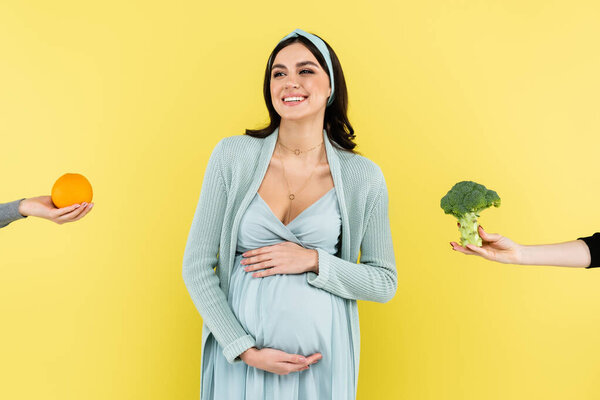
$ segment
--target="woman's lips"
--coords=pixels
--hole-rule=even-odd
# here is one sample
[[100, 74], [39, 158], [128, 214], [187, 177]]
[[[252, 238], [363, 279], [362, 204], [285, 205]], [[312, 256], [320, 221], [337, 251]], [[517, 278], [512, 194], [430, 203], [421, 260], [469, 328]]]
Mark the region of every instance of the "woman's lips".
[[293, 101], [289, 102], [283, 101], [284, 105], [289, 106], [294, 106], [298, 105], [302, 103], [306, 100], [306, 96], [302, 101]]

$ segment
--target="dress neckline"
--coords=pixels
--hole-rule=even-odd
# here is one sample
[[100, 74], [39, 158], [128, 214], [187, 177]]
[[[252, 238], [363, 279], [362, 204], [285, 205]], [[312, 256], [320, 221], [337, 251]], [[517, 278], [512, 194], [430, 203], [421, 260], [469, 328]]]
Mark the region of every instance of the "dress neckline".
[[287, 228], [303, 215], [306, 211], [310, 209], [318, 203], [322, 201], [328, 194], [334, 191], [335, 186], [328, 190], [329, 191], [324, 194], [318, 199], [308, 206], [303, 210], [287, 224], [284, 224], [275, 214], [270, 207], [258, 192], [255, 193], [269, 211], [272, 216], [283, 226]]

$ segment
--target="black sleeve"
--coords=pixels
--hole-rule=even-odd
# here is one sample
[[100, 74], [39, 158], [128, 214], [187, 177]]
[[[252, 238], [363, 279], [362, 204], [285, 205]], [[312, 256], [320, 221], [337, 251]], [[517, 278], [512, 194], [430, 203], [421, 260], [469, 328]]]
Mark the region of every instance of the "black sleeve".
[[577, 239], [583, 240], [589, 248], [591, 257], [591, 261], [590, 265], [586, 268], [600, 267], [600, 232], [598, 232], [593, 235], [588, 237], [581, 237]]

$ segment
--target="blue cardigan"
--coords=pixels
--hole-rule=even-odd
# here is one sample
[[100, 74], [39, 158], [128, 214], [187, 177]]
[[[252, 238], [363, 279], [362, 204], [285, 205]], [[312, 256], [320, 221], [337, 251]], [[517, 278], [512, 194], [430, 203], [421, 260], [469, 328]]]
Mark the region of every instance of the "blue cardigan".
[[[230, 363], [241, 362], [239, 354], [256, 345], [254, 338], [243, 329], [227, 302], [229, 279], [235, 256], [239, 224], [242, 216], [261, 184], [272, 156], [278, 135], [278, 127], [272, 134], [263, 139], [242, 135], [224, 138], [215, 147], [208, 162], [199, 199], [186, 245], [183, 261], [183, 278], [193, 301], [203, 319], [202, 354], [208, 337], [212, 334], [223, 350], [223, 354]], [[342, 150], [332, 145], [324, 129], [323, 134], [326, 153], [341, 213], [341, 241], [337, 255], [332, 255], [318, 248], [319, 273], [306, 272], [307, 283], [345, 299], [347, 310], [350, 317], [355, 370], [355, 382], [358, 382], [358, 370], [360, 350], [360, 336], [357, 299], [385, 303], [394, 297], [397, 287], [397, 275], [388, 212], [388, 193], [384, 177], [379, 167], [365, 157]]]

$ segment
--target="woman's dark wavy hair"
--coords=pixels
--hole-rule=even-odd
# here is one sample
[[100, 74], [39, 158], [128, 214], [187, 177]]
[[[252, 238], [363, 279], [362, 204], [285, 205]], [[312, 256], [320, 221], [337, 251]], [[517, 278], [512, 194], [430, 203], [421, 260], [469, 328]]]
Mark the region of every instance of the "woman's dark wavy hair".
[[[348, 99], [347, 89], [344, 76], [340, 62], [332, 48], [324, 41], [330, 53], [333, 70], [335, 88], [334, 99], [331, 105], [326, 107], [324, 118], [324, 127], [330, 140], [340, 148], [353, 153], [359, 153], [354, 150], [356, 144], [353, 140], [355, 137], [354, 131], [347, 117]], [[245, 134], [259, 138], [264, 138], [270, 135], [279, 126], [281, 118], [274, 108], [272, 102], [270, 91], [270, 83], [272, 71], [272, 65], [278, 52], [287, 46], [293, 43], [299, 42], [309, 49], [318, 61], [329, 77], [329, 70], [323, 56], [310, 40], [302, 36], [296, 36], [287, 39], [279, 43], [272, 52], [268, 63], [265, 72], [263, 91], [265, 101], [270, 117], [270, 124], [264, 128], [255, 130], [247, 129]]]

